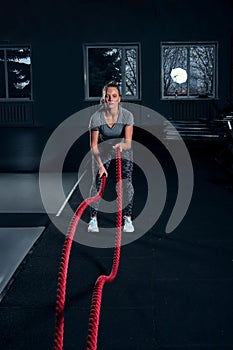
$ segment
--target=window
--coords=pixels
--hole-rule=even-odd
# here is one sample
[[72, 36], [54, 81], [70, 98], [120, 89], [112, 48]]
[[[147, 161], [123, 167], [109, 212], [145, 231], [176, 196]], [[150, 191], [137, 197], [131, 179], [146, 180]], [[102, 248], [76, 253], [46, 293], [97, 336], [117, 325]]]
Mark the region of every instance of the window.
[[161, 60], [162, 64], [161, 75], [161, 83], [162, 99], [185, 98], [195, 99], [198, 98], [217, 98], [217, 42], [212, 42], [208, 43], [161, 43]]
[[119, 85], [123, 100], [135, 100], [140, 98], [140, 90], [139, 86], [140, 82], [139, 75], [139, 44], [109, 44], [107, 45], [84, 45], [84, 63], [85, 95], [85, 99], [90, 100], [99, 100], [101, 96], [102, 87], [111, 80], [115, 80]]
[[11, 99], [21, 99], [28, 100], [32, 98], [31, 87], [31, 52], [30, 47], [0, 47], [0, 99], [6, 100]]

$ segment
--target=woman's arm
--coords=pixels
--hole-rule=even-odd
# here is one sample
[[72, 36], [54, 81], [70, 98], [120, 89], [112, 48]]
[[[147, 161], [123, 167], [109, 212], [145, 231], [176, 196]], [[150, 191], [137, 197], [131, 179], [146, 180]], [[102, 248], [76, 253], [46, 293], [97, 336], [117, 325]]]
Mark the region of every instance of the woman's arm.
[[116, 149], [118, 146], [120, 149], [120, 151], [125, 150], [127, 150], [131, 148], [133, 132], [133, 125], [126, 125], [125, 128], [124, 142], [117, 143], [113, 148]]
[[99, 131], [90, 131], [90, 144], [91, 150], [98, 164], [99, 170], [99, 175], [101, 178], [104, 173], [107, 177], [108, 174], [103, 164], [101, 159], [99, 150], [98, 145]]

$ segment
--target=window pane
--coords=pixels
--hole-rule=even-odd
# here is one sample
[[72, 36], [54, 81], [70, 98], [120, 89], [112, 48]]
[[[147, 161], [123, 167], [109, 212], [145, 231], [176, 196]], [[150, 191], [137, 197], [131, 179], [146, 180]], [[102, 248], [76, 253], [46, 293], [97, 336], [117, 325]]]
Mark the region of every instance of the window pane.
[[182, 74], [186, 74], [186, 78], [187, 76], [187, 68], [188, 52], [186, 47], [179, 47], [176, 46], [172, 47], [164, 47], [162, 52], [163, 56], [163, 96], [186, 96], [188, 88], [187, 77], [186, 79], [182, 79]]
[[5, 76], [4, 61], [4, 51], [2, 50], [0, 50], [0, 98], [5, 98], [6, 96], [5, 80]]
[[213, 89], [214, 59], [214, 47], [208, 46], [197, 46], [190, 48], [190, 95], [195, 96], [213, 96], [214, 92]]
[[208, 43], [163, 43], [161, 52], [162, 56], [162, 94], [162, 98], [187, 97], [191, 97], [195, 98], [200, 97], [208, 97], [215, 98], [217, 94], [216, 77], [216, 65], [217, 43], [210, 42]]
[[138, 73], [139, 69], [138, 64], [138, 46], [129, 44], [127, 45], [118, 44], [110, 46], [101, 45], [91, 46], [85, 45], [86, 49], [84, 58], [85, 60], [85, 75], [87, 78], [85, 86], [85, 97], [88, 99], [95, 99], [100, 98], [103, 86], [107, 83], [112, 80], [116, 81], [118, 84], [123, 98], [136, 99], [139, 97], [139, 78]]
[[125, 83], [126, 85], [125, 90], [125, 94], [128, 96], [136, 96], [137, 94], [137, 76], [136, 78], [137, 70], [137, 54], [136, 49], [129, 49], [125, 50], [126, 54], [125, 61]]
[[89, 80], [89, 97], [100, 97], [103, 86], [108, 82], [114, 80], [119, 83], [121, 82], [121, 73], [122, 57], [121, 50], [117, 48], [88, 48], [88, 58]]
[[27, 49], [7, 49], [7, 58], [8, 80], [9, 98], [31, 98], [31, 66], [30, 49], [26, 48]]

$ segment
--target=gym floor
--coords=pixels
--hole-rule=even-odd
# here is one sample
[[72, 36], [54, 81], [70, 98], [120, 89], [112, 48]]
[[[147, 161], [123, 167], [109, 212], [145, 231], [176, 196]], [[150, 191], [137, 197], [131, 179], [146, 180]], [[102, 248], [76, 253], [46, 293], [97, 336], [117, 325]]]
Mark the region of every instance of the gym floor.
[[[129, 244], [122, 246], [119, 270], [116, 279], [104, 288], [99, 329], [98, 349], [171, 350], [187, 349], [198, 350], [220, 350], [233, 349], [233, 334], [232, 330], [233, 318], [233, 251], [232, 208], [233, 198], [232, 179], [214, 160], [222, 145], [211, 141], [186, 142], [194, 168], [194, 188], [192, 200], [183, 221], [170, 235], [166, 234], [165, 229], [176, 196], [177, 186], [172, 162], [163, 148], [157, 148], [168, 185], [167, 201], [162, 214], [152, 228], [141, 237]], [[39, 192], [37, 167], [41, 147], [34, 157], [30, 157], [32, 166], [26, 167], [27, 162], [20, 163], [18, 153], [5, 149], [0, 177], [1, 194], [0, 211], [0, 253], [1, 257], [0, 278], [1, 297], [0, 310], [0, 341], [2, 350], [52, 349], [55, 329], [55, 310], [57, 281], [64, 236], [52, 222], [50, 217], [55, 217], [62, 203], [55, 199], [54, 206], [48, 216], [42, 205]], [[88, 324], [93, 287], [97, 276], [110, 273], [113, 256], [113, 248], [96, 248], [81, 244], [77, 238], [73, 243], [69, 266], [65, 315], [64, 350], [82, 349], [86, 347]], [[143, 184], [141, 171], [135, 166], [134, 175], [135, 201], [134, 212], [135, 218], [140, 212], [146, 199], [146, 188]], [[65, 191], [67, 195], [71, 194], [68, 204], [75, 210], [82, 200], [78, 187], [71, 193], [77, 180], [75, 172], [71, 171], [64, 174]], [[83, 224], [77, 228], [77, 237], [80, 230], [85, 230], [85, 224], [88, 220], [88, 212], [84, 212]], [[65, 208], [56, 220], [69, 222]], [[103, 226], [107, 226], [112, 218], [102, 215], [100, 219]], [[107, 195], [110, 190], [112, 178], [108, 179], [106, 190]], [[31, 135], [30, 130], [26, 129], [26, 134]]]

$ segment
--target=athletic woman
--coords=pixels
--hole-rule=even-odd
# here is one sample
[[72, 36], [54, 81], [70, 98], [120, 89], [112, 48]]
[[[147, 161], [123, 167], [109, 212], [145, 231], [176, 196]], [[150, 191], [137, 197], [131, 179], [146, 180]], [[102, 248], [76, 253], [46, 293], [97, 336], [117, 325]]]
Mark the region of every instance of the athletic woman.
[[[127, 232], [134, 232], [134, 227], [132, 221], [132, 216], [133, 196], [134, 192], [132, 182], [133, 160], [132, 141], [134, 120], [132, 113], [120, 105], [121, 97], [118, 85], [113, 80], [103, 87], [102, 94], [100, 109], [91, 116], [89, 128], [90, 132], [90, 145], [92, 153], [92, 164], [93, 182], [91, 190], [91, 196], [94, 196], [99, 190], [101, 182], [101, 178], [104, 174], [108, 177], [108, 169], [111, 162], [116, 157], [115, 154], [116, 148], [119, 148], [121, 152], [122, 164], [123, 195], [124, 226], [122, 231]], [[99, 232], [97, 216], [100, 201], [92, 204], [91, 211], [91, 216], [88, 228], [88, 232]]]

